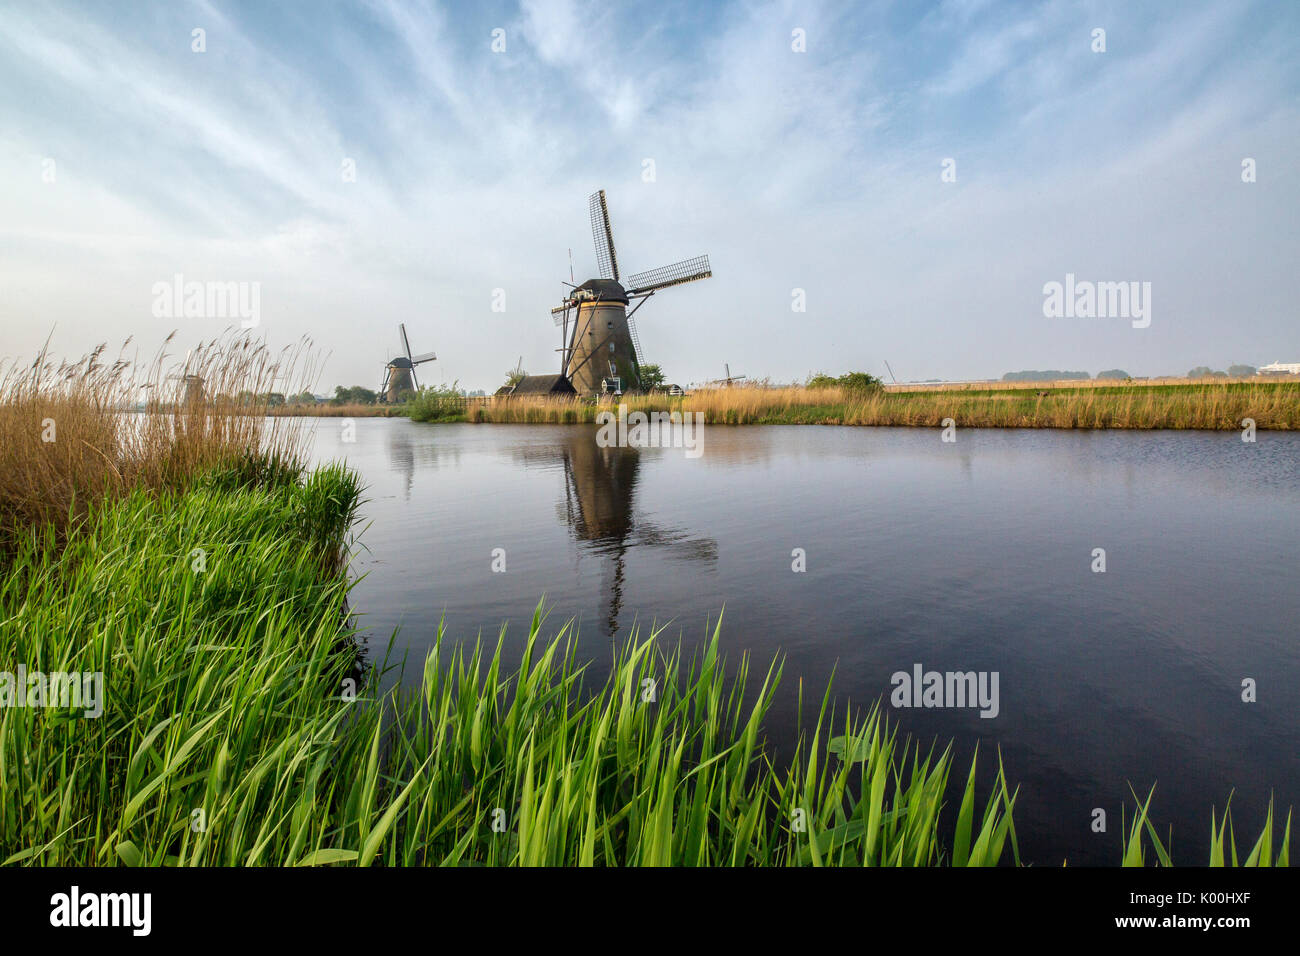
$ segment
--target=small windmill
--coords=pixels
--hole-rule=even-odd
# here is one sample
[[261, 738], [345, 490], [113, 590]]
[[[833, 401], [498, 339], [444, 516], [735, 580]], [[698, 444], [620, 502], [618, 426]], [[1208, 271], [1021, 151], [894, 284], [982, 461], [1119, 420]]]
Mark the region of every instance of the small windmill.
[[709, 383], [726, 387], [731, 387], [733, 383], [743, 381], [747, 379], [747, 375], [740, 375], [732, 376], [729, 368], [729, 364], [724, 363], [725, 377], [713, 381]]
[[[710, 277], [712, 273], [707, 255], [629, 276], [626, 285], [622, 284], [604, 189], [589, 197], [589, 211], [600, 276], [571, 289], [561, 305], [551, 310], [557, 326], [563, 326], [560, 371], [580, 394], [587, 395], [639, 388], [643, 354], [633, 317], [649, 297], [665, 288]], [[629, 313], [627, 306], [634, 300], [639, 300]]]
[[413, 356], [403, 322], [399, 327], [404, 354], [390, 360], [385, 364], [384, 378], [380, 386], [380, 392], [386, 402], [395, 403], [400, 400], [401, 392], [417, 390], [419, 386], [415, 373], [415, 366], [437, 359], [433, 351]]
[[204, 378], [200, 375], [189, 372], [191, 358], [193, 350], [187, 350], [185, 360], [180, 371], [171, 373], [164, 377], [165, 382], [183, 382], [183, 389], [180, 396], [182, 403], [188, 405], [202, 402], [205, 397]]

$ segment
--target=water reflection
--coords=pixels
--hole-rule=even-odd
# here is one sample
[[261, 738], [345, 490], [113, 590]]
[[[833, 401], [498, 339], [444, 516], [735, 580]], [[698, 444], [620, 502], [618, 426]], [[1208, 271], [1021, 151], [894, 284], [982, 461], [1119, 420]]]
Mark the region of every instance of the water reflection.
[[607, 637], [618, 632], [626, 582], [626, 560], [631, 549], [657, 547], [676, 559], [711, 564], [717, 561], [718, 545], [713, 538], [693, 536], [680, 528], [664, 527], [636, 514], [635, 495], [643, 455], [658, 453], [628, 448], [600, 448], [593, 431], [584, 429], [566, 433], [564, 441], [549, 446], [527, 449], [527, 459], [553, 461], [561, 465], [564, 481], [556, 511], [583, 552], [602, 557], [601, 617]]
[[455, 445], [447, 446], [412, 437], [420, 435], [403, 428], [387, 429], [386, 440], [387, 453], [390, 469], [401, 477], [404, 501], [410, 501], [417, 466], [436, 469], [446, 464], [456, 466], [460, 459], [460, 448]]

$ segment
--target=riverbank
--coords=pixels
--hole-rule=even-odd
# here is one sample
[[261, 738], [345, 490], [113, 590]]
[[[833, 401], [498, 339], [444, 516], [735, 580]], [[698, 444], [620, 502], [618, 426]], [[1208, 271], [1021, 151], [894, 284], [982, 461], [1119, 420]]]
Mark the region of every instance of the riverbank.
[[[707, 424], [783, 424], [942, 427], [950, 421], [958, 428], [1154, 429], [1242, 430], [1248, 418], [1258, 430], [1292, 430], [1300, 427], [1300, 381], [1164, 381], [1135, 383], [1009, 383], [887, 387], [873, 392], [852, 392], [839, 387], [731, 388], [698, 391], [685, 396], [627, 395], [618, 399], [629, 411], [702, 413]], [[525, 397], [464, 400], [430, 392], [402, 406], [284, 406], [272, 414], [353, 417], [407, 415], [414, 421], [535, 424], [595, 423], [596, 415], [609, 405], [576, 398]]]
[[[630, 411], [701, 412], [707, 424], [798, 424], [941, 427], [951, 421], [957, 428], [1162, 429], [1241, 430], [1245, 418], [1253, 419], [1258, 429], [1292, 429], [1300, 427], [1300, 384], [1233, 383], [1144, 386], [1021, 387], [976, 389], [884, 390], [855, 394], [840, 388], [724, 389], [695, 393], [687, 397], [629, 396], [623, 400]], [[473, 422], [562, 423], [594, 421], [599, 409], [576, 401], [519, 399], [466, 410], [466, 420]]]

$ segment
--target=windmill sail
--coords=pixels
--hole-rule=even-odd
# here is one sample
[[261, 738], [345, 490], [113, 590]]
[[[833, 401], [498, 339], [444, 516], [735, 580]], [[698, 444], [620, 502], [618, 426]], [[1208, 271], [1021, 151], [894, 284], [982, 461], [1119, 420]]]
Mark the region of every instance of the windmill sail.
[[403, 391], [420, 388], [415, 369], [418, 364], [436, 360], [436, 353], [432, 351], [416, 355], [412, 353], [404, 323], [399, 323], [399, 330], [401, 345], [401, 353], [395, 358], [389, 359], [385, 366], [384, 379], [381, 385], [381, 390], [388, 401], [396, 401]]
[[597, 258], [598, 269], [601, 277], [618, 281], [620, 277], [604, 189], [591, 196], [589, 200], [590, 217]]
[[666, 266], [633, 275], [629, 279], [629, 294], [647, 293], [713, 276], [707, 255], [685, 260]]
[[405, 328], [404, 323], [399, 325], [402, 340], [405, 353], [408, 361], [412, 360], [410, 347]]

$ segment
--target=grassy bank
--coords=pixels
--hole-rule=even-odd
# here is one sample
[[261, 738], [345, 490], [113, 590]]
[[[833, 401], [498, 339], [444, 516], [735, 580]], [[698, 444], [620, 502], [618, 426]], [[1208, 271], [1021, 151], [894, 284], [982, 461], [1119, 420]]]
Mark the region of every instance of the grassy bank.
[[[1243, 419], [1254, 419], [1257, 429], [1294, 429], [1300, 426], [1300, 382], [1193, 382], [1180, 384], [1074, 385], [1016, 383], [1016, 387], [887, 388], [871, 393], [852, 393], [840, 388], [735, 388], [698, 391], [684, 397], [628, 395], [621, 399], [630, 411], [702, 412], [709, 424], [811, 424], [939, 427], [949, 418], [959, 427], [1092, 429], [1096, 428], [1241, 430]], [[604, 408], [579, 399], [520, 398], [465, 408], [463, 420], [475, 422], [528, 423], [588, 423]]]

